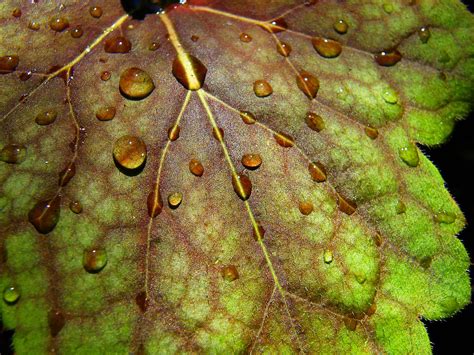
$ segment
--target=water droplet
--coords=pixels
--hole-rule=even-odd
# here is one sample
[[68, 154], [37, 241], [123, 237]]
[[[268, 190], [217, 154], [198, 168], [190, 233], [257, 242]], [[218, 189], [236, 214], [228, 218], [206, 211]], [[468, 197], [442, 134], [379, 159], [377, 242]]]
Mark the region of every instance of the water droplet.
[[85, 270], [90, 273], [98, 273], [106, 266], [108, 259], [106, 251], [103, 249], [92, 249], [83, 251], [83, 256], [82, 263]]
[[199, 160], [195, 159], [192, 159], [189, 163], [189, 169], [192, 174], [196, 176], [201, 177], [202, 176], [204, 172], [204, 168], [202, 164]]
[[158, 50], [161, 46], [160, 44], [156, 42], [152, 42], [152, 44], [151, 42], [148, 48], [150, 51], [154, 51]]
[[274, 134], [274, 139], [276, 140], [277, 144], [281, 146], [281, 147], [288, 148], [293, 147], [295, 142], [293, 137], [285, 133], [280, 133], [282, 132]]
[[52, 337], [56, 337], [63, 328], [65, 324], [66, 321], [64, 315], [59, 311], [55, 310], [51, 310], [48, 314], [48, 324], [50, 331], [50, 333]]
[[197, 58], [191, 55], [187, 54], [181, 54], [173, 60], [172, 72], [175, 77], [186, 89], [195, 91], [200, 89], [203, 85], [205, 81], [207, 70], [206, 66]]
[[19, 8], [15, 8], [12, 12], [12, 16], [16, 18], [17, 18], [21, 17], [22, 13], [21, 9]]
[[422, 43], [427, 43], [431, 36], [431, 33], [429, 28], [427, 27], [421, 27], [418, 31], [418, 35]]
[[103, 71], [100, 76], [101, 80], [104, 81], [108, 81], [111, 77], [111, 73], [108, 71]]
[[183, 194], [179, 192], [177, 192], [170, 194], [168, 197], [168, 203], [170, 208], [174, 209], [178, 208], [181, 204], [183, 199]]
[[318, 92], [320, 85], [319, 81], [315, 76], [310, 73], [306, 71], [302, 71], [298, 76], [297, 74], [296, 80], [298, 88], [310, 99], [314, 99], [316, 96]]
[[77, 26], [73, 28], [70, 33], [73, 38], [78, 38], [82, 37], [82, 36], [84, 32], [81, 26]]
[[147, 149], [145, 144], [140, 138], [128, 135], [125, 135], [118, 139], [115, 143], [113, 151], [113, 156], [116, 162], [122, 167], [129, 170], [137, 169], [143, 165], [146, 159], [147, 155]]
[[12, 72], [15, 71], [19, 63], [19, 57], [16, 55], [6, 55], [0, 57], [0, 74], [7, 74]]
[[147, 201], [147, 207], [148, 213], [151, 218], [155, 218], [156, 216], [160, 214], [163, 208], [163, 203], [161, 195], [159, 190], [159, 186], [155, 185], [153, 189], [148, 196]]
[[28, 28], [34, 31], [38, 31], [40, 29], [40, 25], [39, 22], [35, 21], [30, 21], [28, 24]]
[[376, 246], [379, 247], [382, 245], [383, 241], [382, 236], [377, 232], [374, 237], [374, 241]]
[[258, 154], [246, 154], [242, 156], [241, 162], [244, 167], [251, 170], [254, 170], [260, 167], [262, 163], [262, 159], [260, 155]]
[[344, 20], [340, 19], [334, 23], [333, 27], [336, 32], [340, 34], [346, 34], [348, 30], [348, 25]]
[[374, 303], [376, 302], [372, 303], [368, 309], [367, 308], [366, 314], [369, 316], [373, 315], [373, 313], [374, 315], [377, 309], [376, 303]]
[[234, 190], [239, 197], [240, 198], [244, 201], [248, 199], [250, 197], [252, 190], [252, 184], [250, 178], [246, 175], [242, 173], [238, 174], [234, 174], [232, 178], [232, 183]]
[[324, 263], [328, 264], [332, 263], [333, 259], [333, 254], [331, 250], [327, 249], [326, 249], [323, 254], [323, 257]]
[[3, 300], [8, 304], [12, 305], [16, 303], [19, 299], [21, 295], [20, 294], [19, 290], [15, 287], [12, 286], [5, 288], [3, 292]]
[[325, 123], [322, 117], [319, 115], [313, 112], [308, 112], [305, 118], [305, 121], [308, 127], [313, 130], [317, 132], [318, 132], [322, 131], [325, 127]]
[[277, 46], [277, 50], [279, 54], [285, 57], [288, 57], [291, 53], [292, 49], [291, 45], [287, 43], [282, 41], [278, 41]]
[[249, 34], [245, 33], [241, 33], [239, 37], [241, 39], [239, 40], [245, 43], [248, 43], [252, 41], [252, 37]]
[[69, 205], [69, 207], [72, 212], [76, 214], [78, 214], [82, 213], [83, 209], [82, 204], [78, 201], [71, 201]]
[[369, 126], [368, 126], [364, 128], [365, 133], [370, 139], [374, 140], [378, 137], [379, 133], [377, 129]]
[[69, 27], [69, 22], [66, 18], [62, 17], [54, 17], [50, 20], [49, 24], [50, 28], [54, 31], [59, 32], [65, 31], [64, 30]]
[[454, 213], [444, 212], [440, 212], [435, 215], [435, 220], [439, 223], [446, 224], [450, 224], [454, 223], [456, 219], [456, 215]]
[[0, 161], [12, 164], [19, 164], [23, 162], [26, 158], [26, 149], [27, 148], [22, 145], [14, 144], [9, 144], [11, 145], [6, 145], [0, 152]]
[[259, 239], [263, 239], [266, 231], [265, 230], [258, 222], [256, 226], [256, 227], [253, 228], [253, 236], [254, 240], [258, 241]]
[[390, 88], [385, 90], [384, 90], [382, 94], [382, 97], [386, 103], [392, 104], [396, 104], [398, 101], [398, 95], [396, 91]]
[[383, 51], [378, 54], [375, 55], [375, 60], [379, 65], [384, 66], [392, 66], [399, 62], [402, 58], [402, 57], [401, 53], [397, 50], [392, 50], [394, 51]]
[[337, 201], [339, 210], [348, 215], [352, 215], [356, 210], [357, 206], [354, 202], [349, 200], [345, 198], [341, 195], [337, 193]]
[[358, 323], [356, 319], [352, 318], [345, 317], [344, 319], [344, 323], [347, 328], [352, 331], [355, 331]]
[[192, 35], [191, 38], [192, 43], [193, 42], [197, 42], [199, 40], [199, 36], [195, 35]]
[[146, 291], [142, 291], [138, 293], [137, 294], [135, 298], [135, 302], [143, 314], [147, 310], [149, 305], [149, 301], [146, 295]]
[[407, 208], [405, 204], [402, 200], [399, 200], [396, 206], [396, 210], [397, 214], [401, 214], [405, 213]]
[[267, 23], [260, 25], [262, 28], [271, 33], [278, 33], [284, 31], [288, 29], [288, 25], [283, 17], [282, 17], [275, 19]]
[[32, 71], [25, 71], [27, 72], [23, 72], [19, 75], [19, 79], [22, 81], [26, 81], [30, 79], [32, 77], [33, 73]]
[[340, 43], [336, 41], [329, 39], [320, 37], [316, 37], [312, 39], [312, 43], [314, 48], [322, 57], [329, 58], [334, 58], [339, 56], [342, 51], [342, 47]]
[[96, 18], [100, 18], [102, 16], [103, 12], [102, 8], [98, 6], [92, 6], [94, 7], [90, 7], [89, 12], [92, 17]]
[[140, 100], [145, 98], [150, 95], [155, 88], [154, 82], [148, 73], [138, 68], [133, 67], [127, 69], [122, 72], [119, 83], [120, 91], [125, 97], [131, 99], [136, 100]]
[[246, 111], [242, 111], [241, 113], [240, 111], [240, 115], [244, 123], [249, 125], [254, 124], [256, 123], [256, 119], [254, 115], [250, 112]]
[[239, 278], [239, 274], [237, 269], [235, 265], [228, 265], [224, 267], [223, 267], [221, 271], [223, 279], [226, 281], [231, 282], [236, 280]]
[[115, 117], [116, 113], [116, 111], [115, 107], [100, 107], [96, 113], [96, 118], [101, 121], [107, 121], [111, 120]]
[[253, 87], [254, 92], [257, 97], [266, 97], [272, 94], [273, 92], [272, 86], [266, 81], [264, 80], [258, 80], [254, 82]]
[[67, 185], [74, 176], [76, 172], [76, 167], [74, 163], [71, 163], [63, 170], [59, 173], [59, 180], [58, 184], [63, 187]]
[[306, 216], [312, 213], [314, 209], [314, 206], [312, 202], [308, 201], [300, 201], [298, 206], [301, 213], [302, 214]]
[[170, 141], [174, 141], [178, 139], [180, 134], [180, 127], [177, 125], [173, 126], [168, 129], [168, 138]]
[[43, 200], [36, 203], [33, 208], [29, 211], [28, 218], [30, 223], [35, 227], [38, 232], [42, 234], [46, 234], [50, 232], [54, 229], [58, 222], [60, 217], [60, 197], [58, 196], [49, 200]]
[[217, 140], [223, 140], [224, 136], [224, 132], [222, 128], [218, 127], [213, 127], [212, 132], [213, 137]]
[[403, 162], [410, 167], [417, 167], [419, 163], [419, 159], [418, 150], [415, 144], [411, 143], [406, 146], [399, 149], [399, 155]]
[[126, 37], [122, 36], [118, 36], [109, 38], [105, 41], [104, 48], [105, 52], [110, 53], [127, 53], [131, 51], [132, 45], [131, 43]]
[[308, 170], [310, 174], [312, 179], [317, 182], [323, 182], [327, 180], [327, 176], [325, 166], [319, 162], [313, 162], [308, 164]]

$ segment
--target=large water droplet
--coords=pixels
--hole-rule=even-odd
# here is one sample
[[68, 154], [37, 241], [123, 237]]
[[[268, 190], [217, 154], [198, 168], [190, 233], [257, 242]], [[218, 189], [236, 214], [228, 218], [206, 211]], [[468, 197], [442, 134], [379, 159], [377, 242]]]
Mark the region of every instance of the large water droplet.
[[3, 292], [3, 298], [4, 302], [10, 305], [12, 305], [16, 303], [19, 300], [20, 296], [21, 296], [19, 291], [18, 288], [11, 286], [6, 288], [5, 288]]
[[419, 159], [418, 150], [415, 144], [411, 143], [406, 146], [399, 149], [399, 155], [403, 162], [410, 167], [417, 167], [419, 163]]
[[44, 200], [37, 202], [33, 208], [29, 211], [28, 218], [30, 222], [36, 229], [39, 233], [46, 234], [50, 232], [54, 229], [58, 222], [60, 217], [60, 197], [58, 196], [50, 200]]
[[122, 72], [119, 83], [120, 91], [125, 97], [130, 99], [137, 100], [143, 99], [150, 95], [155, 88], [154, 82], [148, 73], [138, 68], [133, 67], [127, 69]]
[[147, 149], [145, 144], [140, 138], [128, 135], [125, 135], [118, 139], [115, 143], [113, 151], [113, 156], [116, 162], [122, 167], [129, 170], [137, 169], [143, 165], [146, 159], [147, 155]]
[[252, 190], [252, 184], [250, 178], [246, 175], [242, 173], [238, 174], [234, 174], [232, 179], [232, 183], [234, 190], [239, 197], [240, 198], [245, 201], [246, 200], [250, 197]]
[[69, 22], [66, 18], [57, 16], [59, 17], [54, 17], [50, 20], [49, 25], [52, 30], [57, 32], [61, 32], [65, 30], [65, 29], [69, 27]]
[[122, 36], [118, 36], [109, 38], [105, 41], [104, 48], [105, 52], [110, 53], [127, 53], [131, 51], [132, 45], [131, 43], [126, 37]]
[[178, 139], [180, 134], [180, 127], [177, 125], [170, 127], [168, 131], [168, 138], [170, 141], [174, 141]]
[[98, 273], [106, 266], [108, 259], [106, 251], [103, 249], [92, 249], [83, 251], [83, 256], [82, 263], [85, 270], [90, 273]]
[[116, 113], [116, 111], [115, 107], [100, 107], [96, 113], [96, 118], [100, 121], [107, 121], [111, 120], [115, 117]]
[[244, 123], [249, 125], [254, 124], [256, 123], [256, 119], [254, 115], [250, 112], [246, 111], [242, 111], [240, 114], [241, 117]]
[[313, 162], [308, 165], [308, 170], [310, 174], [312, 179], [317, 182], [322, 182], [326, 181], [327, 177], [326, 170], [324, 166], [324, 165], [319, 162]]
[[170, 194], [168, 197], [168, 204], [170, 208], [174, 209], [178, 208], [181, 204], [183, 199], [183, 194], [179, 192], [177, 192]]
[[204, 168], [202, 164], [199, 160], [195, 159], [192, 159], [189, 163], [189, 169], [192, 174], [199, 177], [203, 175], [204, 171]]
[[207, 70], [206, 66], [197, 58], [191, 55], [187, 54], [181, 54], [173, 60], [172, 72], [175, 77], [186, 89], [191, 90], [199, 90], [203, 85], [205, 81]]
[[339, 210], [348, 215], [352, 215], [356, 211], [357, 205], [353, 202], [339, 194], [337, 194], [337, 201]]
[[298, 76], [297, 74], [296, 80], [298, 88], [310, 99], [314, 99], [317, 95], [320, 85], [319, 81], [315, 76], [310, 73], [306, 71], [302, 71]]
[[379, 65], [384, 66], [392, 66], [398, 63], [402, 58], [401, 54], [398, 50], [395, 50], [391, 51], [383, 51], [378, 54], [375, 55], [375, 60]]
[[336, 32], [340, 34], [346, 34], [348, 30], [348, 25], [344, 20], [340, 19], [334, 23], [333, 27]]
[[308, 201], [300, 201], [298, 206], [300, 213], [306, 216], [312, 213], [314, 209], [314, 206], [312, 202]]
[[237, 280], [239, 278], [239, 274], [237, 269], [235, 265], [228, 265], [224, 267], [223, 267], [221, 272], [224, 280], [230, 282]]
[[76, 167], [74, 163], [71, 163], [64, 169], [59, 173], [59, 178], [58, 185], [63, 187], [67, 185], [74, 176], [76, 172]]
[[0, 152], [0, 161], [12, 164], [18, 164], [23, 162], [26, 158], [26, 149], [27, 148], [22, 145], [16, 144], [11, 144], [4, 146], [2, 150]]
[[95, 18], [100, 18], [102, 16], [103, 12], [102, 8], [98, 6], [91, 6], [89, 10], [90, 15]]
[[7, 74], [12, 72], [15, 71], [19, 63], [19, 57], [16, 55], [6, 55], [0, 57], [0, 74]]
[[277, 144], [281, 146], [281, 147], [288, 148], [293, 147], [295, 142], [293, 137], [285, 133], [280, 133], [275, 133], [274, 136], [275, 141], [276, 139]]
[[418, 31], [418, 35], [422, 43], [427, 43], [431, 36], [431, 33], [429, 28], [427, 27], [421, 27]]
[[315, 50], [322, 56], [326, 58], [334, 58], [339, 56], [342, 50], [342, 47], [340, 43], [336, 41], [325, 38], [320, 37], [316, 37], [312, 39], [312, 43]]
[[313, 130], [317, 132], [319, 132], [325, 128], [325, 123], [322, 117], [319, 115], [313, 112], [308, 112], [305, 118], [305, 121], [308, 127]]
[[266, 97], [272, 94], [273, 92], [272, 86], [267, 81], [263, 80], [258, 80], [254, 82], [253, 87], [254, 92], [257, 97]]
[[254, 170], [260, 167], [262, 163], [262, 159], [260, 155], [258, 154], [246, 154], [242, 156], [241, 162], [244, 167], [251, 170]]
[[279, 54], [285, 57], [288, 57], [291, 53], [292, 49], [291, 45], [285, 42], [281, 41], [280, 40], [277, 44], [277, 50]]

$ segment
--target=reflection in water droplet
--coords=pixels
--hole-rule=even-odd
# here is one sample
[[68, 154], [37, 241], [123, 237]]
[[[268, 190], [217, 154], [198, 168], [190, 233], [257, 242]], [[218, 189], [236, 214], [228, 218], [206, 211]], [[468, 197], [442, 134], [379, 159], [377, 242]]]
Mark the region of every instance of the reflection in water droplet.
[[16, 144], [10, 144], [5, 146], [4, 146], [2, 150], [0, 152], [0, 161], [7, 163], [14, 164], [19, 164], [23, 162], [26, 158], [26, 147], [22, 145]]
[[12, 286], [5, 288], [3, 292], [3, 299], [7, 304], [12, 305], [16, 303], [19, 299], [21, 295], [20, 294], [19, 290], [15, 287]]
[[241, 33], [239, 37], [241, 39], [239, 40], [245, 43], [248, 43], [252, 41], [252, 37], [249, 34], [245, 33]]
[[254, 92], [257, 97], [266, 97], [272, 94], [273, 92], [272, 86], [266, 81], [264, 80], [258, 80], [254, 82], [253, 87]]
[[145, 144], [140, 138], [128, 135], [125, 135], [118, 139], [115, 143], [113, 151], [113, 156], [116, 162], [121, 166], [126, 169], [132, 170], [137, 169], [142, 166], [145, 162], [147, 155], [147, 149]]
[[172, 68], [172, 72], [175, 77], [186, 89], [195, 91], [200, 89], [204, 84], [207, 72], [206, 66], [197, 58], [191, 55], [187, 54], [180, 54], [173, 62]]
[[92, 17], [96, 18], [100, 18], [102, 16], [103, 12], [102, 8], [98, 6], [92, 6], [94, 7], [90, 7], [89, 12]]
[[119, 83], [120, 91], [126, 98], [137, 100], [143, 99], [150, 95], [155, 88], [154, 82], [153, 81], [149, 74], [141, 69], [134, 67], [126, 69], [122, 72]]
[[81, 26], [76, 26], [70, 31], [71, 35], [71, 37], [76, 38], [81, 38], [84, 32]]
[[310, 73], [306, 71], [302, 71], [296, 78], [298, 88], [310, 99], [314, 99], [316, 96], [318, 92], [320, 85], [319, 81], [315, 76]]
[[228, 265], [224, 267], [223, 267], [221, 272], [224, 280], [230, 282], [237, 280], [239, 278], [239, 274], [237, 269], [235, 265]]
[[333, 254], [331, 250], [327, 249], [326, 249], [323, 254], [323, 259], [326, 264], [328, 264], [332, 263], [333, 259]]
[[418, 31], [418, 35], [422, 43], [427, 43], [431, 36], [431, 33], [429, 28], [427, 27], [421, 27]]
[[16, 55], [6, 55], [0, 57], [0, 74], [7, 74], [12, 72], [15, 71], [19, 63], [19, 57]]
[[83, 255], [82, 263], [85, 270], [90, 273], [98, 273], [106, 266], [108, 259], [106, 251], [103, 249], [93, 249], [89, 250], [84, 250]]
[[276, 140], [277, 144], [281, 146], [281, 147], [288, 148], [293, 147], [295, 142], [293, 137], [285, 133], [278, 133], [274, 134], [274, 139]]
[[356, 210], [357, 206], [354, 202], [349, 200], [345, 198], [339, 194], [337, 194], [337, 201], [339, 210], [344, 213], [348, 215], [352, 215]]
[[69, 205], [69, 207], [72, 212], [76, 214], [78, 214], [82, 213], [83, 209], [82, 204], [78, 201], [71, 201]]
[[435, 215], [435, 220], [439, 223], [446, 224], [450, 224], [454, 223], [456, 219], [456, 215], [453, 213], [445, 212], [441, 212]]
[[58, 222], [60, 217], [60, 197], [58, 196], [53, 199], [49, 200], [44, 200], [37, 202], [34, 206], [29, 212], [28, 217], [29, 221], [36, 229], [39, 233], [46, 234], [50, 232], [54, 229]]
[[176, 126], [173, 126], [168, 129], [168, 138], [170, 141], [174, 141], [178, 139], [180, 134], [180, 128], [177, 124]]
[[312, 39], [312, 43], [315, 50], [322, 56], [326, 58], [334, 58], [339, 56], [342, 50], [342, 47], [340, 43], [336, 41], [320, 37], [316, 37]]
[[245, 124], [249, 124], [250, 125], [255, 123], [256, 121], [256, 119], [254, 115], [250, 112], [246, 111], [242, 111], [241, 113], [240, 111], [240, 115], [242, 119]]
[[308, 127], [313, 130], [317, 132], [319, 132], [325, 128], [325, 123], [322, 117], [319, 115], [313, 112], [308, 112], [305, 118], [305, 121]]
[[246, 154], [242, 156], [241, 162], [244, 167], [251, 170], [254, 170], [260, 167], [262, 163], [262, 159], [260, 155], [258, 154]]
[[306, 216], [312, 213], [314, 209], [312, 202], [308, 201], [300, 201], [298, 206], [300, 213]]
[[291, 45], [285, 42], [281, 41], [280, 40], [277, 44], [277, 50], [279, 54], [285, 57], [288, 57], [291, 53], [292, 49]]
[[419, 159], [418, 150], [415, 144], [411, 143], [410, 144], [406, 146], [399, 149], [399, 155], [403, 162], [410, 167], [417, 167], [419, 163]]
[[116, 113], [116, 111], [115, 107], [100, 107], [96, 113], [96, 118], [101, 121], [107, 121], [111, 120], [115, 117]]
[[202, 164], [199, 160], [195, 159], [192, 159], [189, 163], [189, 169], [192, 174], [199, 177], [203, 175], [204, 171], [204, 168]]
[[127, 53], [131, 51], [132, 45], [131, 43], [126, 37], [122, 36], [118, 36], [109, 38], [105, 41], [104, 48], [105, 52], [110, 53]]
[[234, 190], [241, 200], [245, 201], [250, 197], [252, 190], [252, 184], [250, 178], [246, 175], [242, 173], [238, 174], [234, 174], [232, 178], [232, 183]]
[[53, 310], [51, 310], [48, 314], [48, 325], [50, 330], [50, 334], [53, 338], [56, 337], [63, 328], [65, 324], [65, 318], [61, 311]]
[[265, 230], [258, 222], [256, 228], [253, 229], [253, 236], [254, 240], [258, 241], [259, 239], [263, 239], [266, 231]]
[[50, 28], [54, 31], [59, 32], [65, 31], [64, 30], [69, 27], [69, 22], [66, 18], [62, 17], [54, 17], [50, 20], [49, 24]]
[[147, 207], [148, 213], [151, 218], [155, 218], [156, 216], [160, 214], [163, 208], [163, 203], [161, 195], [158, 186], [154, 186], [154, 187], [148, 196], [147, 201]]
[[365, 133], [369, 138], [373, 140], [377, 138], [379, 134], [378, 130], [375, 128], [368, 126], [364, 128]]
[[178, 208], [181, 204], [183, 199], [183, 197], [182, 193], [178, 192], [174, 192], [176, 193], [173, 193], [168, 196], [168, 203], [170, 208], [174, 209]]
[[64, 169], [59, 173], [59, 178], [58, 185], [62, 187], [66, 186], [74, 176], [76, 172], [76, 167], [74, 163], [70, 164]]
[[398, 63], [402, 58], [401, 54], [398, 50], [395, 50], [391, 51], [383, 51], [378, 54], [375, 55], [375, 60], [379, 65], [384, 66], [392, 66]]
[[348, 25], [344, 20], [340, 19], [339, 20], [335, 22], [333, 26], [335, 31], [340, 34], [346, 34], [348, 30]]
[[317, 182], [322, 182], [326, 181], [327, 177], [326, 170], [324, 166], [324, 165], [319, 162], [313, 162], [308, 164], [308, 170], [313, 180]]

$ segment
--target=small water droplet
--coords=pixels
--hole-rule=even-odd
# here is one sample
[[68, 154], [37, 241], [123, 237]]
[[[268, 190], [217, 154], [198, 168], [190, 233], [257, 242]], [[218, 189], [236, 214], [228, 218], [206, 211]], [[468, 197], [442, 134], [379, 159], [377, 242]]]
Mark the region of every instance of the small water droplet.
[[132, 44], [131, 43], [126, 37], [122, 36], [118, 36], [109, 38], [105, 41], [104, 48], [105, 52], [110, 53], [126, 53], [130, 52], [132, 48]]
[[240, 115], [244, 123], [249, 125], [254, 124], [256, 123], [256, 119], [254, 115], [250, 112], [246, 111], [242, 111], [241, 110]]
[[57, 32], [61, 32], [65, 30], [65, 29], [69, 27], [69, 22], [66, 18], [57, 16], [59, 17], [54, 17], [50, 20], [49, 25], [52, 30]]
[[19, 8], [15, 8], [12, 12], [12, 16], [16, 18], [18, 18], [22, 16], [22, 10]]
[[415, 144], [411, 143], [406, 146], [399, 149], [399, 155], [403, 162], [410, 167], [417, 167], [419, 163], [419, 159], [418, 150]]
[[267, 81], [263, 80], [258, 80], [254, 82], [253, 87], [254, 92], [257, 97], [266, 97], [272, 94], [273, 92], [272, 86]]
[[435, 220], [439, 223], [446, 224], [450, 224], [454, 223], [456, 219], [456, 215], [454, 213], [444, 212], [440, 212], [435, 215]]
[[102, 8], [98, 6], [92, 6], [94, 7], [90, 7], [89, 12], [92, 17], [96, 18], [100, 18], [102, 16], [103, 12]]
[[329, 39], [320, 37], [316, 37], [312, 39], [312, 44], [314, 48], [322, 57], [327, 58], [334, 58], [340, 55], [342, 51], [342, 47], [340, 43], [334, 40]]
[[61, 311], [55, 310], [51, 310], [48, 314], [48, 324], [50, 331], [50, 333], [52, 337], [56, 337], [63, 328], [65, 324], [66, 321], [64, 316]]
[[298, 76], [297, 74], [296, 80], [298, 88], [310, 99], [314, 99], [317, 95], [320, 85], [319, 81], [315, 76], [310, 73], [306, 71], [302, 71]]
[[223, 267], [221, 271], [223, 279], [226, 281], [231, 282], [236, 280], [239, 278], [239, 274], [237, 269], [235, 265], [228, 265], [224, 267]]
[[26, 147], [22, 145], [16, 144], [11, 144], [4, 146], [2, 150], [0, 152], [0, 161], [11, 164], [19, 164], [23, 162], [26, 158]]
[[308, 201], [300, 201], [298, 206], [301, 213], [302, 214], [306, 216], [312, 213], [314, 209], [314, 206], [312, 202]]
[[38, 232], [42, 234], [46, 234], [50, 232], [54, 229], [58, 222], [60, 217], [60, 197], [58, 196], [49, 200], [43, 200], [36, 203], [33, 208], [29, 211], [28, 218], [30, 223], [35, 227]]
[[266, 231], [265, 230], [261, 224], [257, 223], [256, 227], [253, 228], [253, 236], [254, 240], [258, 241], [259, 239], [263, 239]]
[[74, 163], [71, 163], [63, 170], [59, 173], [59, 183], [58, 181], [59, 186], [63, 187], [67, 185], [74, 176], [76, 172], [76, 167]]
[[289, 148], [294, 146], [295, 142], [293, 137], [285, 133], [283, 133], [279, 132], [281, 133], [276, 133], [274, 134], [274, 138], [279, 146], [286, 148]]
[[42, 125], [42, 126], [51, 124], [52, 123], [56, 120], [57, 116], [57, 112], [53, 110], [47, 110], [49, 111], [42, 112], [37, 115], [35, 119], [35, 121], [38, 125]]
[[345, 317], [344, 319], [344, 323], [347, 328], [352, 331], [355, 331], [357, 327], [358, 322], [357, 321], [357, 320], [353, 318]]
[[177, 192], [170, 194], [168, 197], [168, 203], [170, 208], [174, 209], [178, 208], [181, 204], [183, 199], [183, 194], [179, 192]]
[[69, 207], [72, 212], [76, 214], [78, 214], [82, 213], [83, 209], [82, 204], [78, 201], [71, 201], [69, 205]]
[[327, 176], [325, 166], [319, 162], [313, 162], [308, 164], [308, 170], [312, 179], [317, 182], [323, 182], [327, 180]]
[[6, 55], [0, 57], [0, 74], [7, 74], [12, 72], [15, 71], [19, 63], [19, 57], [16, 55]]
[[10, 305], [12, 305], [16, 303], [19, 300], [20, 296], [21, 296], [19, 291], [18, 288], [11, 286], [6, 288], [5, 288], [3, 292], [3, 298], [4, 302]]
[[100, 76], [101, 80], [104, 81], [108, 81], [111, 77], [111, 73], [108, 71], [103, 71]]
[[116, 113], [116, 111], [115, 107], [100, 107], [96, 113], [96, 118], [100, 121], [107, 121], [111, 120], [115, 117]]
[[147, 201], [147, 207], [148, 213], [151, 218], [154, 218], [160, 214], [163, 208], [163, 202], [159, 188], [159, 186], [155, 185], [152, 190], [148, 196]]
[[152, 93], [155, 88], [154, 82], [148, 73], [141, 69], [134, 67], [126, 69], [122, 72], [119, 83], [120, 92], [128, 99], [139, 100], [143, 99], [147, 97]]
[[327, 249], [326, 249], [323, 254], [323, 259], [324, 263], [329, 264], [331, 264], [333, 260], [333, 252], [331, 250]]
[[161, 46], [158, 42], [154, 42], [150, 43], [150, 44], [148, 48], [150, 51], [154, 51], [158, 50]]
[[322, 117], [319, 115], [313, 112], [308, 112], [305, 118], [305, 121], [308, 127], [313, 130], [317, 132], [318, 132], [322, 131], [325, 127], [325, 123]]
[[421, 27], [418, 31], [418, 35], [422, 43], [427, 43], [431, 36], [431, 33], [429, 28], [427, 27]]
[[382, 97], [386, 103], [392, 104], [396, 104], [398, 101], [398, 95], [396, 91], [390, 88], [388, 89], [387, 89], [382, 92]]
[[279, 54], [285, 57], [288, 57], [291, 53], [292, 49], [291, 45], [287, 43], [282, 41], [278, 41], [277, 46], [277, 50]]
[[85, 270], [90, 273], [97, 273], [101, 271], [106, 265], [108, 261], [107, 252], [103, 249], [91, 249], [83, 251], [83, 256], [82, 263]]
[[168, 138], [170, 141], [174, 141], [178, 139], [180, 134], [180, 127], [177, 125], [173, 126], [168, 129]]
[[141, 167], [145, 162], [147, 155], [147, 149], [145, 143], [138, 137], [126, 135], [118, 139], [115, 143], [113, 151], [113, 156], [116, 162], [122, 167], [129, 170], [137, 169]]
[[234, 174], [232, 178], [232, 183], [234, 190], [241, 200], [245, 201], [250, 197], [252, 190], [252, 184], [250, 178], [246, 175], [242, 173], [238, 174]]
[[252, 37], [249, 34], [245, 33], [241, 33], [239, 37], [241, 42], [248, 43], [252, 41]]
[[379, 133], [377, 129], [369, 126], [368, 126], [364, 128], [365, 133], [370, 139], [374, 140], [378, 137]]
[[200, 89], [204, 84], [207, 72], [207, 67], [197, 58], [191, 55], [187, 54], [180, 54], [173, 62], [172, 68], [172, 72], [175, 77], [186, 89], [194, 91]]
[[23, 72], [19, 75], [19, 79], [22, 81], [26, 81], [30, 79], [32, 77], [33, 73], [33, 72], [29, 70], [30, 71]]
[[340, 34], [346, 34], [348, 30], [348, 25], [344, 20], [340, 19], [334, 23], [333, 27], [336, 32]]
[[213, 127], [212, 132], [213, 137], [217, 140], [223, 140], [224, 136], [224, 130], [222, 128], [218, 127]]
[[82, 36], [84, 32], [81, 26], [79, 25], [72, 29], [70, 33], [73, 38], [78, 38], [82, 37]]
[[135, 302], [143, 314], [147, 310], [149, 305], [149, 301], [146, 295], [146, 291], [142, 291], [138, 293], [137, 294], [135, 298]]
[[260, 155], [258, 154], [246, 154], [242, 156], [241, 162], [244, 167], [251, 170], [254, 170], [260, 167], [262, 163], [262, 159]]
[[192, 174], [198, 177], [200, 177], [202, 176], [204, 172], [204, 168], [202, 164], [199, 160], [196, 159], [192, 159], [189, 163], [189, 169]]
[[357, 206], [353, 201], [351, 201], [339, 194], [337, 194], [337, 201], [339, 210], [344, 213], [348, 215], [352, 215], [356, 210]]
[[284, 18], [283, 17], [279, 17], [279, 18], [273, 20], [267, 23], [260, 25], [260, 26], [268, 32], [273, 33], [278, 33], [284, 31], [288, 29], [288, 25]]
[[34, 31], [38, 31], [40, 29], [40, 25], [39, 22], [35, 21], [30, 21], [28, 24], [28, 28]]
[[192, 43], [193, 42], [197, 42], [199, 40], [199, 36], [195, 35], [192, 35], [191, 38]]
[[402, 58], [402, 57], [401, 53], [397, 50], [392, 50], [394, 51], [383, 51], [375, 55], [375, 60], [379, 65], [384, 66], [392, 66], [398, 63]]

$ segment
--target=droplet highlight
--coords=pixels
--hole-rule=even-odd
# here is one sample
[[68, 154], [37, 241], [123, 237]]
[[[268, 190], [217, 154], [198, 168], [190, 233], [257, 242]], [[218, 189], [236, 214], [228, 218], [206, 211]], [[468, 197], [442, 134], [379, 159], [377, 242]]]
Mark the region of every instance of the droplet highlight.
[[429, 40], [431, 36], [431, 33], [429, 27], [424, 27], [426, 26], [422, 27], [418, 30], [418, 34], [419, 38], [422, 43], [427, 43]]
[[62, 187], [66, 186], [75, 175], [76, 171], [76, 167], [75, 163], [71, 163], [59, 173], [59, 178], [58, 185]]
[[75, 201], [71, 201], [69, 205], [70, 210], [74, 213], [77, 214], [78, 214], [82, 213], [83, 209], [83, 208], [82, 204], [78, 201], [77, 200]]
[[331, 250], [327, 249], [326, 249], [323, 254], [323, 259], [324, 263], [329, 264], [331, 264], [333, 261], [333, 252]]
[[340, 19], [334, 23], [333, 27], [336, 32], [340, 34], [346, 34], [348, 30], [348, 25], [344, 20]]
[[239, 37], [240, 41], [246, 43], [248, 43], [252, 41], [252, 37], [249, 34], [245, 33], [241, 33]]
[[19, 63], [19, 57], [16, 55], [6, 55], [0, 57], [0, 74], [7, 74], [12, 72], [15, 71]]
[[92, 17], [96, 18], [100, 18], [102, 16], [103, 12], [102, 8], [98, 6], [92, 6], [94, 7], [90, 7], [89, 12]]
[[180, 128], [177, 124], [176, 126], [170, 127], [168, 130], [168, 138], [170, 141], [174, 141], [178, 139], [180, 134]]

